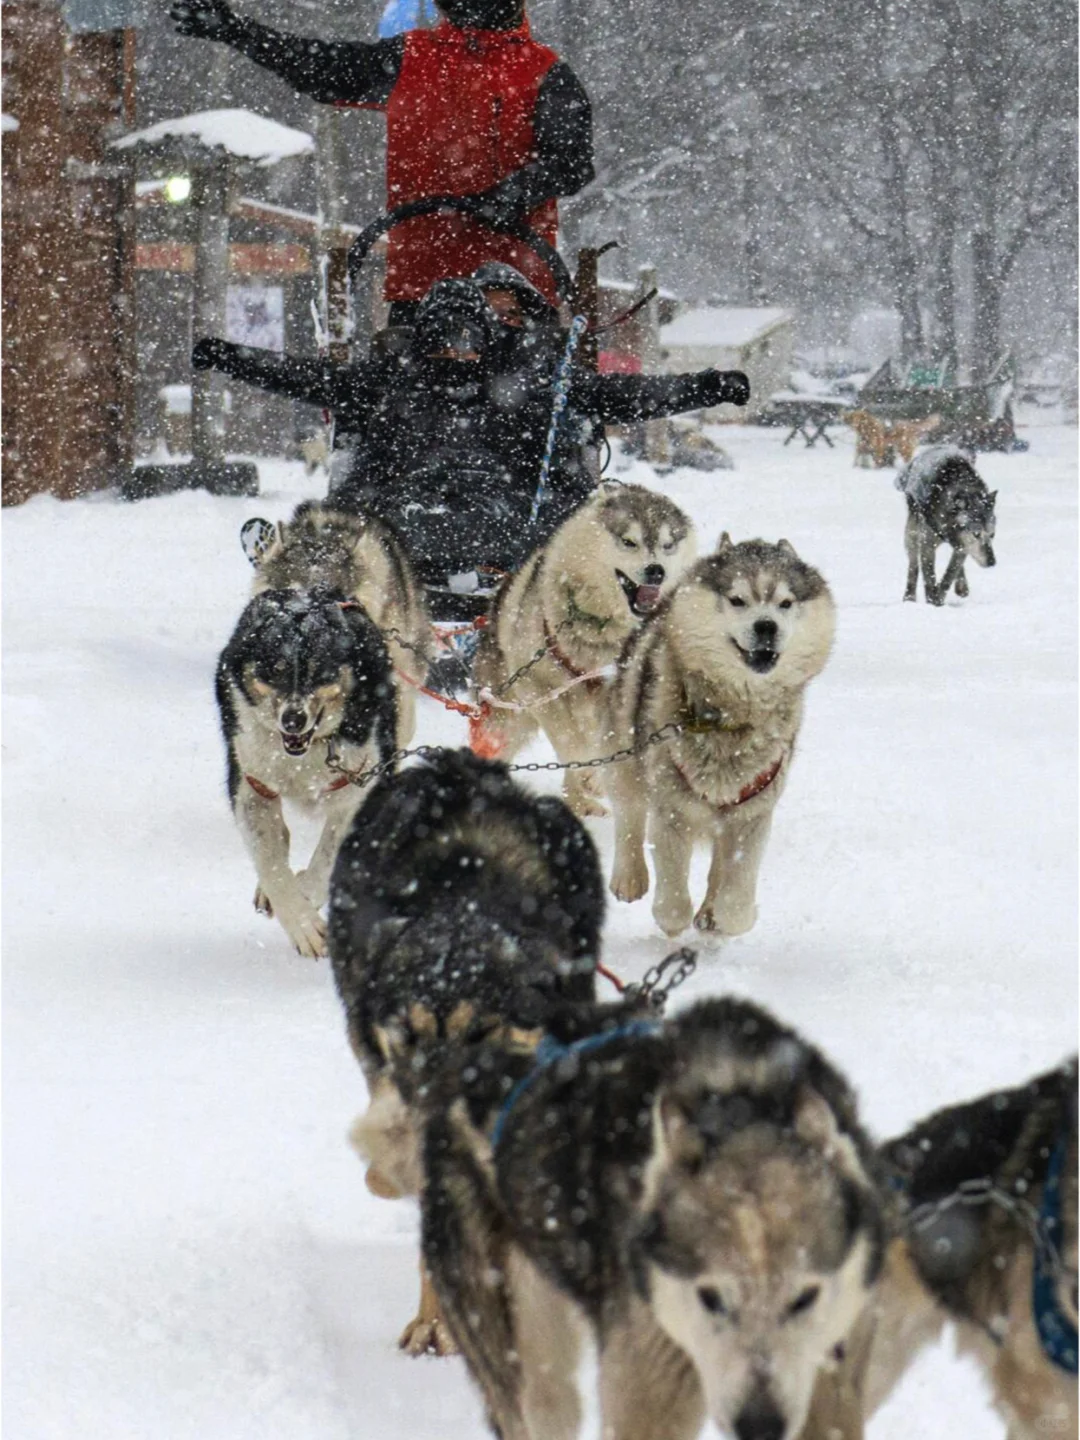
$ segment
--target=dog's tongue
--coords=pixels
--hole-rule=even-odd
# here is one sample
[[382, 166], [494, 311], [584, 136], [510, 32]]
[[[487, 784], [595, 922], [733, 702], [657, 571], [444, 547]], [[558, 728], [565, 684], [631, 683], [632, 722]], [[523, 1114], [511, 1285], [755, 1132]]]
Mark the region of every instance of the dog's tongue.
[[643, 584], [638, 586], [635, 595], [635, 608], [641, 612], [648, 612], [656, 608], [661, 598], [661, 587], [657, 585], [647, 585]]

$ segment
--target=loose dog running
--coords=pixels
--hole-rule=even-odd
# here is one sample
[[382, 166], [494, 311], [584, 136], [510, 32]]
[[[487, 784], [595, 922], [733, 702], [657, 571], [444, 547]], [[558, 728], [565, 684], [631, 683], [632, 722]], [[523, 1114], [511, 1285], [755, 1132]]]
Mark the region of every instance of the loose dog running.
[[[448, 1056], [484, 1044], [486, 1059], [502, 1068], [512, 1056], [532, 1057], [553, 1006], [592, 1001], [604, 908], [602, 876], [592, 839], [558, 799], [532, 797], [511, 781], [503, 766], [480, 760], [466, 751], [447, 751], [413, 769], [379, 781], [361, 808], [341, 848], [331, 884], [330, 947], [337, 987], [347, 1015], [349, 1038], [368, 1080], [370, 1107], [353, 1130], [354, 1143], [369, 1162], [368, 1187], [385, 1198], [419, 1194], [418, 1116]], [[453, 1351], [427, 1284], [422, 1285], [420, 1312], [400, 1342], [413, 1353]]]
[[603, 1434], [613, 1440], [691, 1440], [708, 1416], [725, 1435], [744, 1440], [789, 1440], [801, 1431], [815, 1385], [827, 1397], [830, 1365], [872, 1295], [883, 1249], [882, 1208], [872, 1148], [858, 1125], [854, 1098], [843, 1080], [818, 1052], [753, 1004], [725, 999], [699, 1002], [664, 1026], [632, 1021], [554, 1053], [503, 1099], [494, 1130], [485, 1129], [475, 1093], [494, 1088], [474, 1067], [447, 1088], [425, 1134], [424, 1252], [435, 1286], [501, 1440], [572, 1440], [580, 1428], [581, 1405], [575, 1378], [581, 1335], [591, 1329], [598, 1345]]
[[249, 520], [241, 531], [245, 549], [256, 569], [254, 594], [270, 588], [309, 590], [318, 585], [328, 586], [359, 602], [384, 635], [393, 666], [398, 696], [398, 746], [408, 746], [415, 732], [415, 688], [424, 683], [432, 649], [432, 634], [420, 587], [405, 549], [389, 526], [376, 518], [343, 513], [319, 502], [303, 502], [286, 523], [274, 526], [262, 519]]
[[[951, 587], [961, 599], [970, 593], [963, 566], [969, 555], [983, 569], [996, 565], [993, 543], [996, 531], [995, 505], [997, 492], [990, 492], [963, 451], [953, 446], [934, 446], [922, 453], [897, 477], [896, 486], [906, 497], [908, 514], [904, 535], [908, 564], [904, 601], [915, 601], [920, 565], [922, 570], [925, 598], [930, 605], [943, 605]], [[952, 554], [939, 584], [935, 578], [936, 550], [942, 543], [952, 547]]]
[[883, 1402], [917, 1352], [938, 1337], [948, 1321], [956, 1325], [961, 1350], [981, 1362], [1011, 1440], [1046, 1440], [1047, 1435], [1074, 1436], [1077, 1432], [1077, 1076], [1075, 1060], [1022, 1086], [942, 1110], [882, 1148], [883, 1160], [908, 1212], [905, 1237], [891, 1247], [879, 1294], [866, 1391], [868, 1414]]
[[[227, 753], [227, 785], [234, 816], [254, 861], [258, 878], [256, 909], [275, 915], [300, 954], [315, 957], [325, 953], [325, 923], [319, 911], [327, 899], [328, 881], [338, 844], [361, 798], [361, 790], [327, 766], [331, 744], [337, 748], [341, 766], [354, 772], [392, 759], [398, 724], [390, 662], [380, 632], [360, 605], [340, 591], [322, 589], [311, 591], [265, 590], [248, 604], [216, 667], [216, 695]], [[326, 815], [322, 833], [306, 869], [295, 875], [290, 867], [289, 836], [282, 809], [283, 799]]]
[[[607, 485], [575, 512], [500, 593], [480, 644], [474, 673], [478, 686], [535, 709], [521, 714], [496, 709], [484, 727], [483, 744], [510, 759], [541, 725], [561, 762], [595, 757], [602, 716], [604, 681], [596, 673], [614, 665], [626, 643], [695, 558], [695, 539], [690, 519], [665, 497], [638, 486]], [[564, 790], [565, 800], [579, 816], [606, 814], [590, 771], [567, 772]], [[508, 686], [511, 675], [546, 647], [545, 657]], [[563, 696], [537, 705], [553, 692], [571, 684]]]
[[[615, 811], [615, 857], [611, 889], [620, 900], [633, 901], [647, 893], [649, 879], [645, 856], [646, 828], [654, 847], [657, 889], [652, 913], [663, 932], [674, 936], [690, 925], [730, 937], [747, 932], [755, 922], [757, 877], [773, 811], [783, 787], [799, 730], [805, 685], [824, 668], [832, 643], [835, 619], [833, 600], [821, 575], [802, 561], [786, 540], [774, 545], [755, 540], [734, 545], [725, 533], [715, 554], [695, 564], [633, 641], [612, 694], [611, 725], [604, 743], [614, 749], [638, 745], [670, 724], [684, 727], [672, 740], [648, 748], [640, 757], [609, 767], [608, 780]], [[695, 916], [687, 884], [693, 845], [701, 837], [712, 840], [712, 856], [705, 897]]]

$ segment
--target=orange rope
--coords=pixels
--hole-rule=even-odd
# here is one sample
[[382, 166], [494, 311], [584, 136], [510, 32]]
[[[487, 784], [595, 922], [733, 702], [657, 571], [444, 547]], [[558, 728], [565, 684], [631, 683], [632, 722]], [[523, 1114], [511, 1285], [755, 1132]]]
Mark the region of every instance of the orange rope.
[[608, 968], [599, 962], [596, 963], [596, 971], [611, 983], [621, 995], [626, 989], [626, 984]]

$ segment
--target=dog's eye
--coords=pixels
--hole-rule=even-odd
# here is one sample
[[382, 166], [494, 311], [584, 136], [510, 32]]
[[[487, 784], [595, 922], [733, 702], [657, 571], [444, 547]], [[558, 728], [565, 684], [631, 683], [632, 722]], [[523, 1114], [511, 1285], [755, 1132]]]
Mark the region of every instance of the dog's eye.
[[626, 549], [635, 550], [638, 548], [637, 542], [628, 537], [621, 537], [621, 542]]
[[744, 608], [747, 602], [743, 598], [733, 595], [728, 597], [730, 605], [736, 608]]
[[697, 1294], [700, 1302], [705, 1310], [712, 1315], [719, 1317], [728, 1314], [727, 1309], [719, 1293], [714, 1287], [705, 1286], [698, 1288]]
[[676, 542], [673, 540], [663, 544], [662, 549], [664, 553], [670, 553], [674, 551], [676, 547]]
[[778, 608], [781, 610], [788, 610], [792, 608], [793, 602], [791, 599], [786, 599], [779, 602]]
[[815, 1285], [807, 1288], [789, 1305], [787, 1312], [788, 1317], [794, 1317], [807, 1311], [814, 1305], [820, 1294], [820, 1287]]

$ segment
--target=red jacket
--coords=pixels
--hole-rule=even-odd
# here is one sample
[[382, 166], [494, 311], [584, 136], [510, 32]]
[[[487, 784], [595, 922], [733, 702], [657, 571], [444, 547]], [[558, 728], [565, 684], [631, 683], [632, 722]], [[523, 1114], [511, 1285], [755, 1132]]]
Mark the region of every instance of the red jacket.
[[[433, 29], [407, 33], [401, 70], [387, 103], [387, 195], [389, 208], [435, 194], [465, 195], [487, 190], [533, 159], [533, 111], [541, 81], [558, 59], [553, 51], [532, 40], [527, 21], [513, 31], [461, 30], [444, 20]], [[547, 267], [523, 244], [462, 216], [448, 214], [417, 218], [400, 225], [390, 234], [385, 292], [387, 300], [418, 300], [437, 279], [466, 276], [485, 261], [500, 260], [517, 268], [555, 304], [558, 300]], [[554, 246], [558, 222], [556, 201], [548, 200], [527, 215], [527, 222]]]

